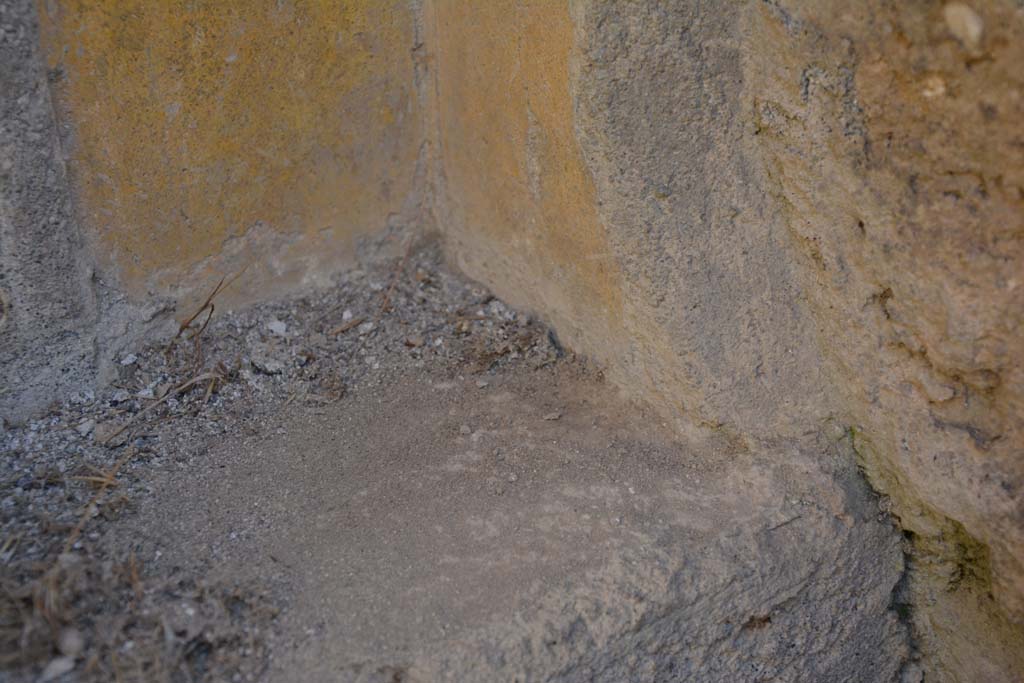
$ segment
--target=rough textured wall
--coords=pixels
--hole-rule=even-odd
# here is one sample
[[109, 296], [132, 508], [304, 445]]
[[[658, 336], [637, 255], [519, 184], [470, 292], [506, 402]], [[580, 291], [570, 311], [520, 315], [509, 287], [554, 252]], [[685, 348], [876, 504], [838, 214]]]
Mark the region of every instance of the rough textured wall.
[[32, 0], [0, 3], [0, 418], [15, 419], [38, 412], [72, 388], [87, 385], [95, 373], [94, 334], [97, 307], [89, 265], [82, 257], [83, 241], [71, 209], [71, 201], [57, 139], [45, 69], [38, 45], [38, 23]]
[[[809, 410], [822, 391], [809, 342], [813, 331], [798, 307], [781, 239], [764, 220], [744, 162], [729, 150], [741, 135], [738, 92], [728, 86], [739, 78], [738, 41], [729, 37], [709, 51], [697, 41], [701, 35], [723, 35], [736, 21], [737, 9], [725, 5], [703, 15], [684, 6], [669, 13], [620, 2], [603, 9], [555, 3], [472, 4], [436, 2], [435, 21], [442, 192], [438, 200], [442, 223], [468, 271], [497, 284], [504, 296], [538, 307], [549, 315], [567, 341], [611, 361], [610, 370], [639, 395], [656, 396], [679, 413], [706, 423], [756, 424], [763, 433]], [[799, 393], [765, 379], [782, 375], [802, 382]], [[741, 376], [732, 369], [749, 361], [749, 373]], [[669, 36], [681, 36], [681, 43], [664, 45]], [[691, 25], [695, 20], [714, 24], [706, 29]]]
[[47, 56], [65, 137], [79, 214], [104, 268], [117, 275], [124, 290], [136, 299], [209, 288], [219, 277], [251, 264], [236, 295], [251, 299], [338, 263], [350, 254], [351, 238], [408, 216], [416, 209], [415, 185], [422, 134], [414, 74], [415, 20], [412, 4], [403, 0], [333, 3], [307, 0], [249, 3], [174, 0], [169, 2], [51, 0], [39, 2]]
[[907, 601], [930, 673], [942, 680], [1017, 680], [1023, 676], [1024, 540], [1021, 373], [1024, 342], [1019, 276], [1024, 273], [1021, 114], [1021, 8], [1007, 0], [967, 5], [935, 3], [752, 2], [724, 3], [577, 0], [567, 3], [468, 4], [437, 0], [428, 9], [435, 56], [440, 147], [438, 216], [463, 267], [514, 301], [538, 308], [574, 347], [600, 358], [621, 386], [660, 405], [671, 419], [725, 429], [756, 443], [818, 429], [848, 441], [912, 538], [912, 569], [897, 601]]
[[[1014, 0], [865, 2], [775, 0], [719, 2], [637, 0], [358, 2], [337, 6], [310, 0], [247, 5], [213, 2], [40, 2], [43, 36], [61, 129], [56, 135], [28, 1], [4, 3], [2, 84], [18, 96], [1, 101], [0, 242], [4, 386], [0, 407], [40, 404], [78, 370], [95, 366], [132, 322], [159, 313], [164, 299], [188, 295], [246, 264], [250, 299], [344, 259], [352, 236], [417, 215], [426, 157], [436, 160], [433, 210], [462, 266], [515, 303], [535, 307], [551, 320], [567, 343], [600, 359], [621, 387], [656, 404], [681, 428], [697, 425], [726, 431], [757, 449], [772, 440], [820, 430], [845, 440], [908, 531], [911, 569], [896, 602], [907, 602], [926, 666], [939, 680], [1024, 679], [1024, 329], [1024, 127], [1024, 8]], [[69, 160], [76, 212], [72, 215], [58, 137]], [[149, 311], [117, 302], [120, 289]], [[40, 363], [43, 344], [55, 355]]]
[[829, 365], [829, 382], [872, 482], [891, 497], [894, 510], [916, 541], [908, 595], [919, 610], [919, 638], [941, 666], [975, 680], [1021, 680], [1024, 675], [1024, 290], [1024, 45], [1024, 9], [1016, 2], [920, 3], [783, 2], [764, 6], [749, 18], [752, 43], [768, 48], [748, 57], [746, 91], [767, 189], [791, 239], [802, 290], [818, 327], [818, 345]]

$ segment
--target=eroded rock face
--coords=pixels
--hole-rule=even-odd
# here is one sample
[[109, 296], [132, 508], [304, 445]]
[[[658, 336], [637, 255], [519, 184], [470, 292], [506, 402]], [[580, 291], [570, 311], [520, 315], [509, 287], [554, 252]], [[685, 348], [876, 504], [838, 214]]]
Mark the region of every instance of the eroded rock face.
[[[1021, 119], [1022, 10], [1013, 2], [942, 3], [717, 3], [603, 2], [579, 0], [566, 9], [512, 2], [482, 23], [520, 35], [503, 49], [462, 34], [482, 10], [436, 3], [442, 185], [438, 213], [464, 268], [514, 301], [539, 308], [574, 347], [601, 358], [619, 385], [657, 404], [683, 428], [694, 423], [728, 430], [754, 441], [811, 430], [846, 432], [873, 484], [885, 494], [915, 542], [906, 600], [912, 605], [918, 641], [934, 674], [949, 679], [1020, 679], [1024, 588], [1024, 540], [1020, 488], [1024, 485], [1022, 373], [1024, 165]], [[565, 172], [583, 162], [597, 208], [597, 219], [566, 199]], [[574, 47], [537, 50], [534, 21]], [[492, 83], [506, 98], [500, 107], [457, 84]], [[574, 116], [571, 138], [551, 107]], [[559, 237], [583, 229], [587, 238], [567, 244]]]
[[969, 5], [958, 3], [817, 3], [810, 12], [798, 2], [767, 6], [747, 17], [752, 43], [764, 49], [746, 59], [745, 95], [754, 119], [754, 152], [763, 164], [765, 187], [791, 238], [801, 290], [817, 324], [818, 342], [841, 413], [853, 425], [855, 445], [875, 486], [889, 495], [905, 527], [918, 536], [911, 586], [923, 646], [949, 671], [1021, 676], [1020, 624], [1024, 622], [1024, 517], [1021, 510], [1024, 431], [1024, 327], [1024, 129], [1018, 124], [1024, 114], [1024, 48], [1019, 41], [1024, 15], [1018, 3], [994, 2]]
[[417, 4], [398, 0], [327, 5], [304, 1], [242, 7], [223, 3], [49, 2], [16, 1], [0, 6], [0, 301], [0, 418], [15, 422], [40, 413], [50, 402], [110, 380], [112, 360], [127, 343], [193, 313], [222, 277], [235, 282], [218, 296], [217, 306], [262, 300], [301, 285], [327, 284], [326, 274], [352, 258], [358, 237], [419, 219], [424, 143]]

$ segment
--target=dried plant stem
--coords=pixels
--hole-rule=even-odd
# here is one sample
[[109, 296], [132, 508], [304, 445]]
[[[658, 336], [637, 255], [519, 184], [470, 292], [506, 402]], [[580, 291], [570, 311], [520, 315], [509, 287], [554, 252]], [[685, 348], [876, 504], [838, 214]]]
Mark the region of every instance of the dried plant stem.
[[116, 484], [115, 479], [120, 469], [130, 458], [136, 454], [136, 449], [131, 448], [118, 460], [109, 472], [104, 473], [99, 489], [92, 497], [86, 506], [78, 522], [71, 532], [65, 544], [63, 552], [66, 553], [70, 551], [79, 537], [90, 517], [94, 507], [112, 484]]
[[171, 398], [175, 397], [192, 387], [198, 384], [209, 380], [220, 381], [224, 379], [222, 374], [218, 372], [206, 372], [196, 376], [169, 391], [162, 397], [158, 399], [134, 415], [128, 420], [118, 429], [103, 439], [102, 444], [106, 444], [129, 428], [136, 421], [151, 411]]

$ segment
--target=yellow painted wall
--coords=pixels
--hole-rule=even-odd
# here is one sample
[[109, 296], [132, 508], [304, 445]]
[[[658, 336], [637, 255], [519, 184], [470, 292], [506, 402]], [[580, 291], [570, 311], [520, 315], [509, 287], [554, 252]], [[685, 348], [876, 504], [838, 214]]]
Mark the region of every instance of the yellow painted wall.
[[450, 254], [468, 274], [489, 284], [508, 302], [541, 313], [568, 347], [597, 358], [626, 392], [670, 406], [678, 415], [687, 412], [672, 392], [686, 381], [663, 328], [652, 321], [651, 305], [622, 272], [621, 245], [613, 242], [601, 206], [609, 197], [602, 196], [577, 129], [579, 93], [575, 91], [580, 58], [578, 3], [520, 0], [513, 2], [463, 2], [456, 0], [430, 0], [425, 9], [428, 41], [436, 80], [436, 126], [441, 174], [434, 202]]
[[449, 239], [462, 245], [455, 254], [473, 254], [460, 264], [473, 275], [500, 284], [503, 296], [534, 307], [554, 315], [561, 333], [571, 339], [580, 337], [584, 328], [597, 335], [605, 334], [622, 319], [622, 292], [617, 271], [597, 211], [596, 192], [575, 137], [569, 80], [574, 28], [567, 3], [537, 2], [462, 2], [438, 0], [428, 7], [436, 62], [439, 143], [444, 189], [439, 198], [442, 225]]
[[414, 80], [414, 14], [406, 0], [363, 0], [339, 3], [322, 0], [260, 0], [242, 3], [219, 0], [42, 0], [39, 5], [43, 38], [61, 118], [67, 123], [69, 164], [82, 217], [101, 260], [115, 270], [128, 294], [182, 293], [250, 262], [249, 287], [266, 287], [308, 275], [349, 255], [352, 236], [384, 227], [389, 215], [412, 211], [416, 162], [422, 130]]

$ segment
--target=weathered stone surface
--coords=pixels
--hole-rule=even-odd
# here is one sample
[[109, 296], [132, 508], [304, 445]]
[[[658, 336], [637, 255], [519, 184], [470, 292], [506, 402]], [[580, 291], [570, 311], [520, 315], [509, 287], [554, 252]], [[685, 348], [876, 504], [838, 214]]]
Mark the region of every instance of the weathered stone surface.
[[[683, 428], [695, 423], [739, 433], [752, 441], [809, 430], [846, 429], [874, 485], [884, 492], [916, 543], [908, 591], [920, 646], [934, 675], [950, 679], [1018, 680], [1024, 673], [1024, 566], [1021, 360], [1024, 356], [1024, 304], [1018, 280], [1024, 272], [1021, 113], [1022, 10], [1012, 2], [980, 2], [950, 9], [938, 3], [715, 3], [605, 2], [578, 0], [567, 7], [520, 2], [484, 9], [437, 2], [438, 101], [441, 160], [439, 215], [462, 267], [519, 304], [532, 305], [550, 319], [569, 344], [602, 360], [618, 384], [658, 405]], [[566, 178], [578, 176], [580, 192], [566, 202]], [[597, 215], [576, 201], [592, 194]], [[558, 112], [573, 112], [571, 132]]]
[[1024, 460], [1024, 298], [1020, 288], [1024, 265], [1024, 77], [1019, 65], [1024, 61], [1024, 13], [1018, 3], [817, 3], [813, 9], [789, 2], [764, 9], [749, 22], [753, 44], [772, 48], [749, 56], [745, 86], [768, 190], [792, 241], [802, 292], [816, 322], [818, 342], [843, 419], [855, 427], [855, 442], [872, 482], [889, 496], [905, 527], [918, 535], [911, 585], [922, 647], [946, 670], [966, 680], [1019, 680], [1024, 674]]
[[225, 297], [254, 301], [352, 259], [354, 237], [412, 218], [419, 206], [416, 188], [423, 129], [416, 86], [416, 18], [411, 4], [402, 0], [323, 3], [306, 0], [255, 4], [73, 0], [40, 3], [44, 45], [65, 142], [78, 211], [101, 266], [120, 280], [122, 290], [139, 301], [159, 294], [202, 298], [220, 278], [248, 265], [245, 275]]
[[4, 5], [3, 91], [22, 94], [3, 100], [0, 217], [2, 410], [37, 410], [58, 391], [94, 375], [121, 337], [129, 337], [172, 296], [187, 297], [250, 262], [239, 298], [259, 298], [345, 258], [351, 237], [395, 221], [436, 219], [457, 262], [511, 302], [543, 313], [568, 346], [597, 357], [621, 388], [655, 405], [683, 431], [707, 426], [760, 450], [773, 439], [829, 430], [845, 434], [874, 486], [885, 493], [914, 544], [904, 589], [927, 674], [951, 680], [1024, 679], [1024, 296], [1024, 141], [1019, 123], [1024, 115], [1024, 8], [1011, 0], [903, 3], [775, 0], [712, 3], [623, 0], [356, 3], [332, 11], [308, 2], [282, 3], [245, 14], [224, 5], [176, 3], [143, 6], [111, 2], [42, 2], [45, 46], [74, 193], [67, 188], [35, 42], [35, 17], [26, 1]]
[[559, 332], [571, 344], [584, 337], [615, 343], [625, 339], [624, 292], [599, 214], [595, 187], [576, 139], [570, 83], [569, 61], [573, 44], [573, 23], [565, 6], [550, 2], [482, 3], [437, 2], [427, 5], [428, 40], [433, 47], [440, 170], [437, 181], [442, 192], [436, 197], [439, 222], [467, 270], [477, 278], [488, 272], [512, 301], [545, 310], [558, 322]]
[[71, 208], [71, 199], [56, 138], [49, 91], [38, 43], [38, 24], [32, 0], [20, 0], [0, 5], [0, 419], [18, 421], [41, 410], [68, 391], [89, 385], [96, 373], [94, 341], [97, 307], [88, 261], [82, 258], [82, 239]]

